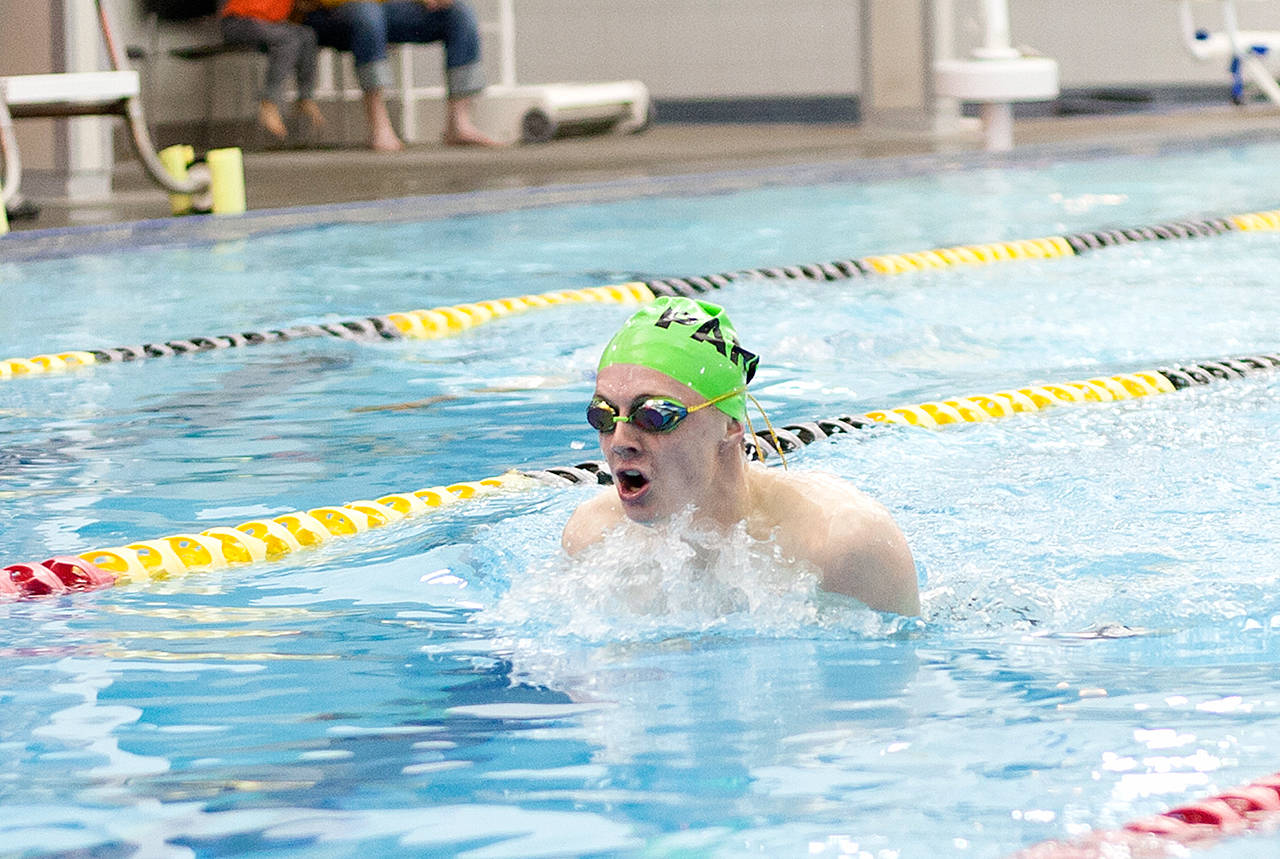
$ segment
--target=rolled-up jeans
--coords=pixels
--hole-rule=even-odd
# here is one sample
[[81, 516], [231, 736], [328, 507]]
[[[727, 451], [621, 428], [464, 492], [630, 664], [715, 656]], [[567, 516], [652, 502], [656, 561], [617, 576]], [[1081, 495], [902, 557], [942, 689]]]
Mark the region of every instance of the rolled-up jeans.
[[475, 14], [463, 0], [456, 0], [445, 9], [431, 10], [418, 0], [388, 0], [384, 2], [369, 0], [351, 0], [338, 6], [309, 13], [304, 22], [316, 30], [320, 45], [351, 52], [354, 57], [357, 79], [363, 91], [389, 87], [393, 81], [387, 50], [388, 44], [444, 42], [446, 89], [449, 98], [465, 97], [481, 91], [485, 85], [484, 71], [480, 59], [480, 40]]

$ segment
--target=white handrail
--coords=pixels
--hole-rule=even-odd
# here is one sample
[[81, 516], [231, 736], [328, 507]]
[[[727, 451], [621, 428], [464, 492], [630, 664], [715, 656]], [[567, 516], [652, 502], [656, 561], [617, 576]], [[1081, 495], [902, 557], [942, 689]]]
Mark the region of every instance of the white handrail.
[[1270, 52], [1280, 51], [1280, 31], [1243, 31], [1239, 29], [1234, 0], [1220, 0], [1219, 4], [1222, 23], [1222, 32], [1211, 32], [1197, 28], [1191, 6], [1192, 0], [1180, 0], [1179, 12], [1180, 30], [1185, 47], [1192, 56], [1201, 61], [1231, 60], [1238, 64], [1238, 69], [1232, 69], [1243, 78], [1247, 76], [1274, 104], [1280, 104], [1280, 86], [1262, 62], [1254, 47], [1263, 48]]

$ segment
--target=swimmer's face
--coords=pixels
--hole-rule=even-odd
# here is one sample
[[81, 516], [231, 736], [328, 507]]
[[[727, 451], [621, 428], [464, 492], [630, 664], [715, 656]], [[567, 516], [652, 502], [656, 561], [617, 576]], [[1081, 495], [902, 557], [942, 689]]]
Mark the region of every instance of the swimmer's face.
[[[691, 412], [669, 433], [646, 432], [627, 420], [616, 423], [612, 431], [600, 433], [600, 446], [610, 469], [623, 511], [633, 521], [650, 524], [664, 519], [692, 504], [700, 508], [714, 505], [717, 495], [717, 484], [725, 449], [741, 450], [741, 426], [716, 408], [710, 407]], [[667, 397], [691, 407], [704, 402], [706, 398], [663, 373], [638, 365], [614, 364], [599, 371], [595, 394], [608, 402], [624, 416], [628, 416], [633, 403], [646, 397]]]

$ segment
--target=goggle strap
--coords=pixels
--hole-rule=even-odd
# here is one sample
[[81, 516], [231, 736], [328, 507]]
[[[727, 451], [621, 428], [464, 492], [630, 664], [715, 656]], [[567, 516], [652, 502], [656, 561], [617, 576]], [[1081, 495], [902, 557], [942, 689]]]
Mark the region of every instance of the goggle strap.
[[[784, 470], [788, 470], [788, 464], [782, 444], [774, 429], [766, 412], [757, 399], [749, 393], [745, 393], [747, 397], [760, 413], [764, 420], [775, 447], [781, 459]], [[764, 462], [765, 456], [757, 444], [756, 451], [758, 461]], [[749, 413], [746, 413], [748, 429], [752, 436], [756, 435], [750, 421]]]
[[746, 394], [747, 389], [744, 387], [740, 387], [721, 394], [696, 405], [691, 407], [685, 407], [688, 414], [704, 408], [715, 405], [723, 401], [740, 394]]

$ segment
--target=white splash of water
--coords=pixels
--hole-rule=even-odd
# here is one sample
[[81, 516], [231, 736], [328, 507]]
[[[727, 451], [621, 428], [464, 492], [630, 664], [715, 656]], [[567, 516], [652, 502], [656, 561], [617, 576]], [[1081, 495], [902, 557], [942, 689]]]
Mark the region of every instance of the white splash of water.
[[855, 600], [821, 591], [813, 568], [785, 560], [775, 541], [753, 539], [742, 524], [724, 534], [696, 524], [690, 509], [659, 526], [643, 526], [627, 522], [574, 558], [559, 555], [512, 573], [509, 589], [474, 619], [481, 625], [495, 627], [499, 635], [523, 637], [533, 633], [597, 642], [651, 640], [676, 635], [715, 633], [781, 636], [886, 635], [895, 624]]

